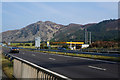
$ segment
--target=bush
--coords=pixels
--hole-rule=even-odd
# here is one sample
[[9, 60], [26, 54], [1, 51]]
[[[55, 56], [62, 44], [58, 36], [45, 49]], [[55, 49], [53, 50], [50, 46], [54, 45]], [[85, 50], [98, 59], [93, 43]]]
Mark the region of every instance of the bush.
[[90, 48], [94, 47], [99, 48], [111, 48], [118, 47], [118, 43], [114, 41], [97, 41], [95, 42], [90, 45]]
[[25, 44], [25, 46], [30, 46], [30, 44]]
[[19, 44], [18, 46], [23, 46], [23, 44]]
[[44, 45], [42, 44], [40, 44], [40, 48], [43, 49], [44, 47]]
[[35, 43], [33, 43], [32, 46], [35, 46]]
[[44, 46], [44, 49], [48, 49], [48, 47], [46, 46]]

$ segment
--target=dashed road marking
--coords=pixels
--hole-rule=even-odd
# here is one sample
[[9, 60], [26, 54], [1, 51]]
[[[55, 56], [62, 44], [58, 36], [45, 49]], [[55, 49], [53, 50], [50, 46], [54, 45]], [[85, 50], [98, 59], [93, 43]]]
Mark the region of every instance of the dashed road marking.
[[48, 54], [46, 53], [40, 53], [43, 54]]
[[53, 55], [55, 54], [51, 54], [49, 55]]
[[103, 60], [95, 60], [97, 61], [109, 63], [114, 63], [114, 64], [118, 62], [107, 61]]
[[97, 59], [99, 60], [95, 59], [85, 58], [79, 57], [75, 57], [62, 55], [57, 55], [56, 53], [56, 56], [59, 56], [72, 58], [81, 59], [93, 61], [97, 61], [101, 62], [112, 63], [114, 64], [118, 62], [109, 61], [101, 60]]
[[108, 70], [103, 68], [92, 66], [88, 66], [88, 67], [100, 70], [104, 70], [102, 71]]
[[32, 54], [32, 56], [35, 56], [35, 54]]
[[66, 57], [72, 57], [70, 56], [63, 56]]
[[51, 58], [48, 59], [52, 60], [56, 60], [57, 59]]
[[48, 54], [51, 55], [58, 55], [56, 54]]
[[62, 55], [55, 55], [58, 56], [64, 56]]

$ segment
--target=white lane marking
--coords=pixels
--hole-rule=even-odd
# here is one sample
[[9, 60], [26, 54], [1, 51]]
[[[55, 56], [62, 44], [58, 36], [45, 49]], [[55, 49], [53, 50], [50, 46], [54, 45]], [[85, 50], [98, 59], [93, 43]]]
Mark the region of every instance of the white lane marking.
[[35, 54], [32, 54], [32, 56], [35, 56]]
[[55, 60], [57, 59], [51, 58], [48, 59]]
[[40, 53], [43, 54], [48, 54], [46, 53]]
[[49, 55], [53, 55], [55, 54], [51, 54]]
[[48, 54], [51, 55], [58, 55], [56, 54]]
[[118, 62], [109, 61], [101, 60], [97, 59], [99, 60], [95, 59], [85, 58], [79, 57], [75, 57], [62, 55], [57, 55], [56, 53], [56, 56], [60, 56], [72, 58], [82, 59], [87, 60], [96, 61], [109, 63], [114, 63], [114, 64]]
[[88, 67], [96, 69], [105, 71], [106, 69], [98, 67], [92, 66], [88, 66]]
[[97, 61], [109, 63], [118, 63], [116, 62], [108, 61], [102, 60], [95, 60]]
[[64, 55], [56, 55], [59, 56], [63, 56], [64, 58]]
[[89, 59], [80, 57], [72, 57], [74, 58], [83, 59], [87, 60], [91, 60], [93, 59]]
[[[70, 56], [69, 58], [75, 58], [87, 60], [96, 61], [103, 62], [116, 64], [118, 62], [109, 61], [101, 60], [97, 59], [99, 60], [95, 59], [86, 58], [78, 57], [74, 57]], [[65, 57], [65, 55], [53, 54], [49, 54], [51, 55], [61, 56]], [[40, 53], [43, 54], [47, 54], [49, 53]]]
[[70, 56], [63, 56], [66, 57], [72, 57]]

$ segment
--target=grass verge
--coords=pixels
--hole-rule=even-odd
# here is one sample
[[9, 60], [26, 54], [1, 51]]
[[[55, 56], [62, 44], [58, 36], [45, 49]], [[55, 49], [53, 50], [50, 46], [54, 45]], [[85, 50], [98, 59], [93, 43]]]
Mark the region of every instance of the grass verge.
[[13, 62], [10, 62], [9, 59], [7, 59], [3, 54], [2, 57], [2, 67], [3, 71], [7, 77], [11, 80], [13, 80], [14, 79], [13, 74]]
[[45, 52], [50, 53], [59, 54], [63, 55], [70, 56], [82, 57], [89, 58], [98, 59], [109, 60], [116, 61], [120, 61], [120, 56], [119, 58], [117, 57], [104, 56], [98, 55], [94, 55], [86, 54], [82, 54], [70, 53], [57, 52], [46, 51], [42, 51]]

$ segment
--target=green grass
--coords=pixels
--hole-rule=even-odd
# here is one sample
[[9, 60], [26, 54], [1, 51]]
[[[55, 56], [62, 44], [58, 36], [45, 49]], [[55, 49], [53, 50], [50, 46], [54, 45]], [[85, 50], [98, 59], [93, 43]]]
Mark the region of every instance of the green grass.
[[[32, 46], [33, 43], [11, 43], [10, 47], [11, 46], [13, 46], [26, 48], [35, 48], [35, 46]], [[27, 44], [31, 45], [30, 46], [24, 46]], [[22, 46], [20, 46], [20, 44], [24, 45]]]
[[35, 48], [35, 46], [16, 46], [18, 47], [29, 48]]
[[[35, 48], [35, 46], [32, 46], [33, 43], [10, 43], [12, 44], [9, 46], [13, 46], [26, 48]], [[31, 45], [30, 46], [25, 46], [27, 44]], [[24, 45], [23, 46], [19, 46], [20, 44]]]
[[10, 59], [6, 59], [4, 55], [2, 55], [2, 69], [6, 76], [11, 80], [13, 80], [14, 79], [13, 74], [13, 63], [8, 60]]
[[24, 46], [27, 44], [29, 44], [31, 47], [33, 43], [12, 43], [9, 45], [13, 46], [17, 46], [21, 44]]

